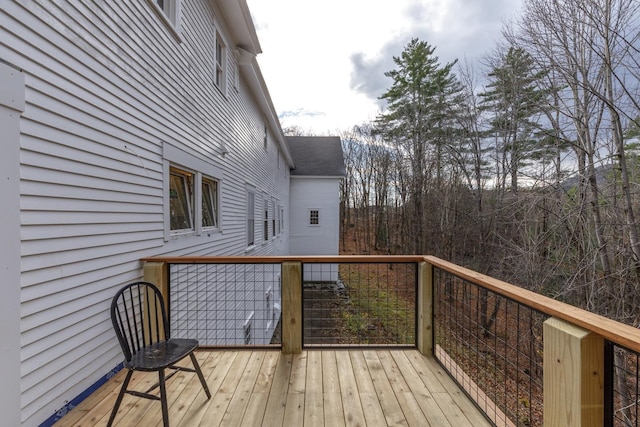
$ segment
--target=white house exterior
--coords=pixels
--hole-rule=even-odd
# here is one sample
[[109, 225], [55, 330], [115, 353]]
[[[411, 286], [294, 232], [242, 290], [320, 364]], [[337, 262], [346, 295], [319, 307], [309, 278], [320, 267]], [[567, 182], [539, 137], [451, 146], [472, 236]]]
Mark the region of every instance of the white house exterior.
[[[315, 178], [297, 177], [290, 189], [290, 168], [295, 167], [255, 57], [261, 50], [245, 0], [196, 0], [40, 1], [2, 1], [0, 8], [0, 124], [3, 151], [0, 157], [0, 224], [1, 318], [0, 359], [4, 373], [0, 396], [2, 426], [32, 426], [48, 423], [74, 399], [88, 392], [123, 360], [110, 323], [108, 308], [112, 297], [122, 285], [142, 278], [141, 258], [164, 255], [247, 255], [288, 254], [291, 197], [301, 183], [311, 190], [336, 196], [335, 206], [311, 205], [322, 210], [322, 220], [337, 217], [337, 188], [327, 189]], [[325, 250], [337, 249], [337, 236]], [[264, 213], [279, 221], [260, 221]], [[301, 247], [295, 238], [291, 246]]]
[[[340, 137], [298, 137], [286, 137], [296, 167], [291, 172], [290, 211], [290, 252], [294, 255], [337, 255], [339, 251], [339, 185], [346, 173]], [[335, 265], [304, 265], [304, 281], [327, 281], [334, 282], [338, 279]]]

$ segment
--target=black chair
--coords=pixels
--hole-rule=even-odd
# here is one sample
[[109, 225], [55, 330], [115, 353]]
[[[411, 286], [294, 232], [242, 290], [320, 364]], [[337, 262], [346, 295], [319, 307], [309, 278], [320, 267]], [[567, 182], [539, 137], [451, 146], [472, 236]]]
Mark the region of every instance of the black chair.
[[[145, 282], [136, 282], [121, 288], [113, 298], [110, 312], [113, 325], [119, 342], [125, 357], [124, 366], [128, 370], [107, 425], [112, 425], [125, 393], [140, 397], [161, 401], [164, 427], [168, 427], [169, 423], [165, 381], [180, 371], [196, 372], [209, 400], [211, 395], [194, 353], [200, 344], [195, 339], [171, 339], [167, 319], [163, 297], [155, 285]], [[158, 371], [159, 382], [145, 392], [126, 389], [134, 371]], [[194, 369], [174, 365], [188, 355], [191, 359]], [[160, 390], [160, 396], [149, 393], [158, 386]], [[165, 377], [166, 368], [174, 370]]]

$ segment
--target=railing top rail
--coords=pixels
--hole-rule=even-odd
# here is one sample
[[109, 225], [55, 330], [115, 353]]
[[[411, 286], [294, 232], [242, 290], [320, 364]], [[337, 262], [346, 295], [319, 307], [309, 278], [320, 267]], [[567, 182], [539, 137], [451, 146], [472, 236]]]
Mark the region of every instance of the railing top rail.
[[288, 262], [317, 263], [413, 263], [426, 261], [424, 256], [418, 255], [343, 255], [339, 256], [329, 255], [314, 255], [312, 256], [205, 256], [165, 257], [161, 256], [155, 257], [143, 258], [142, 262], [162, 262], [174, 264], [212, 263], [229, 264], [277, 263]]
[[496, 293], [551, 316], [559, 318], [593, 332], [614, 343], [640, 353], [640, 329], [622, 323], [587, 311], [579, 308], [494, 278], [457, 265], [433, 256], [425, 256], [424, 260], [436, 267]]

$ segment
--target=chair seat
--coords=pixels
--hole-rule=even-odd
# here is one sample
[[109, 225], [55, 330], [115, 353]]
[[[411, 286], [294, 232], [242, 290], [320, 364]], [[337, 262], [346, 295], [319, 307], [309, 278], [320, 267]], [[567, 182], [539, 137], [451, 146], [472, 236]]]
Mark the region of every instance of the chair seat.
[[132, 355], [131, 361], [125, 361], [125, 367], [136, 370], [145, 371], [152, 371], [169, 366], [179, 361], [197, 348], [199, 344], [197, 340], [193, 339], [168, 339], [170, 340], [160, 342], [144, 347]]

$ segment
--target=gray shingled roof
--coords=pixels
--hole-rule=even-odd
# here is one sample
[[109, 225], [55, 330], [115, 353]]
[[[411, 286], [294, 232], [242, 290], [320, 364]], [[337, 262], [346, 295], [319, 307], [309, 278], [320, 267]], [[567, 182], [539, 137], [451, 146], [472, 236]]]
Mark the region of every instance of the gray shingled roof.
[[346, 172], [340, 137], [287, 136], [285, 139], [289, 147], [294, 162], [295, 168], [291, 170], [291, 175], [296, 176], [346, 176]]

